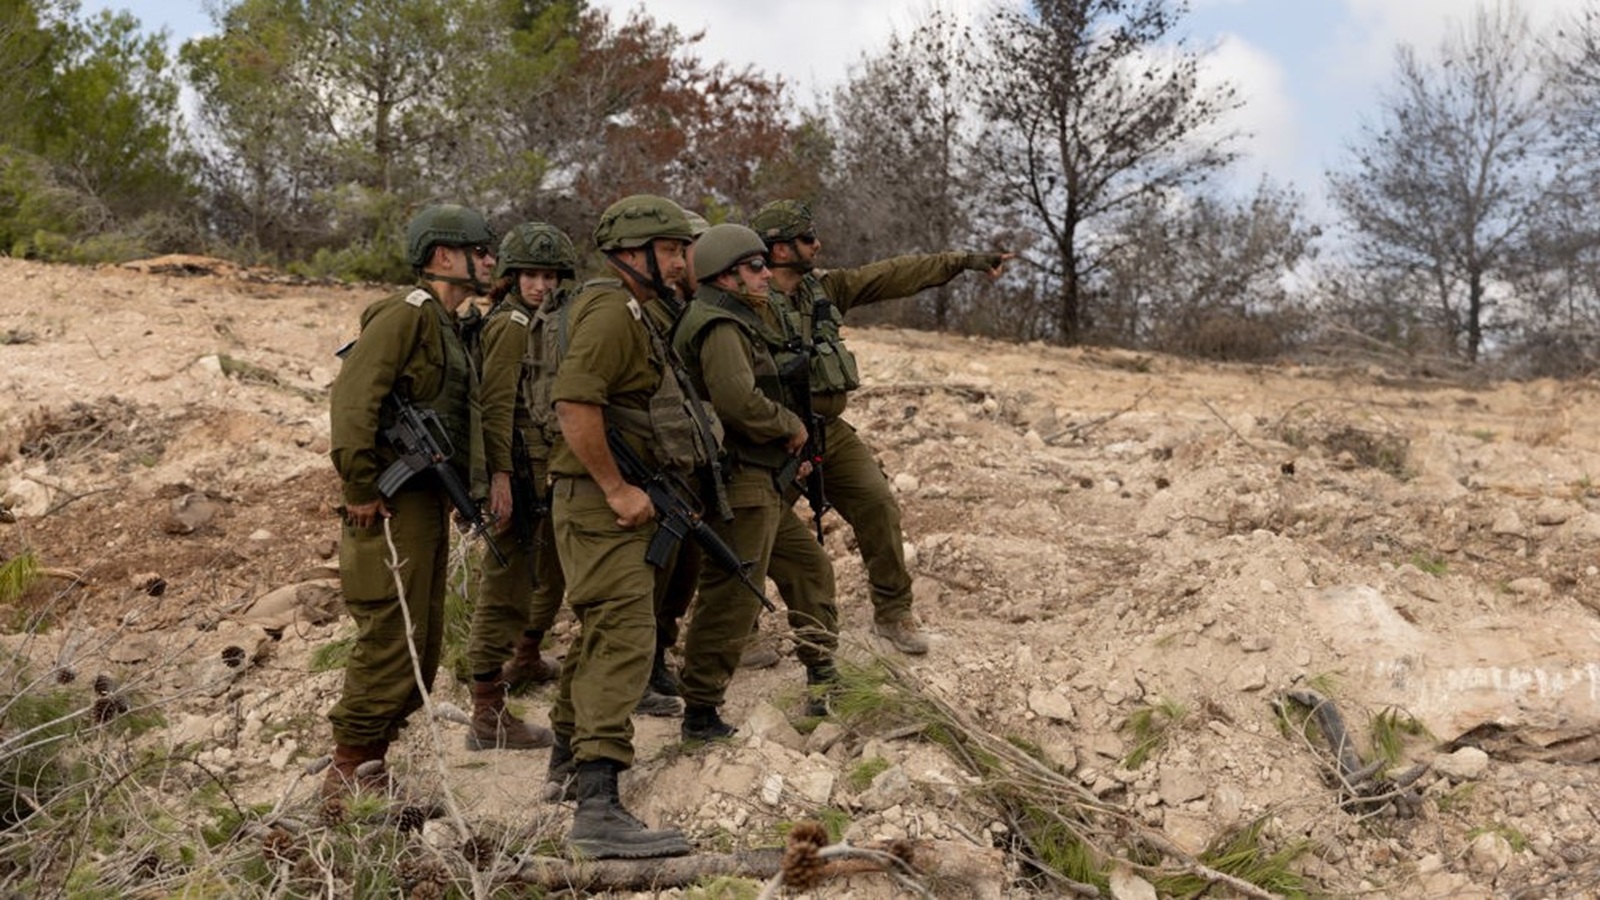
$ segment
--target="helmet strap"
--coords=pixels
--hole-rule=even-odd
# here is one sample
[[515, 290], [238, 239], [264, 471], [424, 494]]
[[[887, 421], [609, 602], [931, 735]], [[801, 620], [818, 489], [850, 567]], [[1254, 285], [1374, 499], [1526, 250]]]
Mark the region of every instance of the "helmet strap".
[[[790, 239], [782, 241], [777, 241], [769, 245], [768, 268], [793, 270], [801, 274], [808, 273], [814, 269], [814, 264], [801, 258], [796, 239]], [[770, 253], [771, 247], [779, 243], [788, 244], [791, 248], [794, 257], [792, 261], [784, 262], [773, 261]]]
[[641, 247], [645, 253], [649, 275], [645, 275], [621, 259], [619, 251], [607, 251], [606, 256], [614, 266], [625, 273], [637, 283], [649, 287], [675, 317], [683, 312], [684, 304], [672, 287], [664, 282], [654, 251], [654, 238]]

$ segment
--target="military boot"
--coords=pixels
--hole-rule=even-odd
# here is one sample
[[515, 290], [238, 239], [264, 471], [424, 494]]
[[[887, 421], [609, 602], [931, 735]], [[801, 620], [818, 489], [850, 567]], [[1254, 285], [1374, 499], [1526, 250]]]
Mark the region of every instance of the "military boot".
[[588, 760], [579, 765], [577, 774], [578, 806], [568, 838], [568, 845], [573, 855], [594, 859], [620, 858], [637, 859], [688, 855], [693, 849], [678, 829], [650, 829], [622, 806], [618, 790], [618, 774], [622, 766], [613, 759]]
[[722, 720], [715, 706], [691, 704], [686, 706], [683, 723], [681, 727], [681, 736], [683, 741], [707, 741], [730, 738], [738, 729]]
[[332, 762], [327, 769], [320, 790], [321, 796], [324, 800], [360, 792], [387, 793], [391, 786], [391, 779], [384, 762], [389, 744], [386, 740], [367, 745], [336, 744]]
[[535, 684], [550, 682], [559, 677], [559, 666], [553, 661], [543, 659], [541, 655], [542, 632], [525, 632], [518, 638], [512, 658], [502, 665], [500, 680], [510, 685], [511, 692], [519, 692]]
[[648, 689], [660, 694], [671, 697], [681, 697], [681, 690], [679, 682], [666, 660], [666, 647], [658, 647], [656, 650], [648, 683]]
[[804, 714], [809, 717], [825, 717], [831, 714], [831, 701], [838, 689], [838, 672], [831, 661], [806, 665], [807, 690]]
[[897, 649], [908, 655], [920, 655], [928, 653], [929, 645], [926, 636], [922, 634], [914, 617], [909, 613], [901, 617], [890, 620], [875, 620], [873, 627], [873, 633], [886, 640]]
[[551, 746], [554, 735], [549, 729], [523, 722], [508, 711], [505, 706], [506, 684], [500, 681], [473, 681], [471, 685], [473, 712], [470, 729], [465, 740], [466, 749], [473, 751], [497, 749], [535, 749]]
[[571, 736], [555, 732], [545, 782], [541, 790], [542, 799], [548, 802], [576, 800], [576, 763], [571, 745]]

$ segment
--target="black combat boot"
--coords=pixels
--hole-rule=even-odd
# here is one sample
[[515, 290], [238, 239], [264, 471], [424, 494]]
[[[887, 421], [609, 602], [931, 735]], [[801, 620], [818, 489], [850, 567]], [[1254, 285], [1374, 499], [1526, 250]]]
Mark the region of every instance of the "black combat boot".
[[838, 689], [838, 672], [831, 661], [806, 665], [807, 690], [804, 714], [809, 717], [825, 717], [831, 714], [830, 701]]
[[602, 759], [582, 762], [577, 769], [578, 808], [567, 840], [572, 855], [595, 859], [619, 858], [630, 859], [682, 856], [692, 852], [692, 848], [680, 830], [674, 829], [650, 829], [630, 814], [621, 804], [618, 789], [618, 774], [623, 765], [613, 760]]
[[666, 647], [657, 647], [648, 684], [649, 689], [656, 693], [671, 697], [681, 697], [681, 692], [678, 680], [666, 661]]
[[683, 741], [706, 741], [730, 738], [738, 730], [721, 719], [715, 706], [691, 704], [686, 707], [681, 732]]
[[573, 801], [577, 799], [576, 784], [576, 763], [571, 746], [571, 735], [555, 732], [545, 782], [541, 791], [542, 798], [547, 801]]

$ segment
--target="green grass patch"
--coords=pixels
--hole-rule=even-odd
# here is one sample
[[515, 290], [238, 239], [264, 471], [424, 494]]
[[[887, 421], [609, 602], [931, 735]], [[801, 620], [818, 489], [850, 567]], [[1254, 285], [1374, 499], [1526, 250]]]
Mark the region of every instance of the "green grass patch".
[[[1308, 891], [1305, 879], [1293, 869], [1294, 862], [1309, 849], [1309, 841], [1301, 838], [1275, 850], [1266, 846], [1261, 835], [1267, 820], [1263, 818], [1220, 835], [1198, 858], [1200, 862], [1223, 873], [1240, 879], [1279, 896], [1294, 898], [1308, 897]], [[1156, 879], [1155, 886], [1162, 896], [1190, 898], [1209, 894], [1215, 886], [1197, 875], [1183, 874]]]
[[1423, 572], [1436, 577], [1445, 575], [1448, 570], [1448, 562], [1443, 556], [1435, 554], [1425, 554], [1420, 552], [1412, 555], [1409, 561], [1411, 565]]
[[308, 666], [310, 673], [321, 673], [344, 668], [347, 663], [355, 642], [354, 635], [329, 640], [315, 648], [310, 657]]
[[1373, 716], [1371, 723], [1372, 752], [1390, 766], [1399, 762], [1407, 740], [1414, 737], [1431, 737], [1429, 731], [1421, 721], [1397, 708], [1390, 707]]
[[875, 757], [863, 761], [852, 768], [847, 776], [846, 780], [851, 789], [859, 792], [868, 788], [876, 776], [890, 768], [890, 762], [881, 758]]
[[1156, 752], [1164, 746], [1171, 731], [1182, 722], [1188, 714], [1188, 709], [1180, 702], [1167, 698], [1160, 698], [1155, 703], [1142, 706], [1131, 713], [1120, 730], [1129, 732], [1134, 742], [1134, 747], [1123, 760], [1124, 767], [1137, 770]]

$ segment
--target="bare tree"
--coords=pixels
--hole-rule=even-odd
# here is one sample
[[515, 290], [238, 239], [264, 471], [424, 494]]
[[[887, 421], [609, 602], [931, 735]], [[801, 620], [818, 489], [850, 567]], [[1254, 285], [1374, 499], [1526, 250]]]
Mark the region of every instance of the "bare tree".
[[[1450, 348], [1472, 362], [1478, 360], [1495, 309], [1539, 233], [1541, 207], [1560, 198], [1566, 165], [1551, 126], [1551, 98], [1526, 18], [1514, 6], [1479, 9], [1468, 26], [1443, 41], [1437, 63], [1426, 62], [1408, 45], [1398, 49], [1397, 86], [1384, 102], [1379, 122], [1364, 126], [1347, 168], [1329, 174], [1333, 199], [1346, 218], [1358, 263], [1396, 275], [1392, 284], [1424, 286], [1420, 296], [1402, 292], [1392, 299], [1399, 304], [1423, 304], [1422, 314], [1442, 330]], [[1502, 304], [1506, 322], [1518, 315], [1513, 304]]]
[[1232, 85], [1206, 89], [1199, 82], [1200, 59], [1173, 30], [1187, 6], [1158, 0], [1034, 0], [1027, 7], [1005, 6], [987, 21], [974, 63], [979, 107], [985, 126], [977, 143], [976, 162], [986, 176], [997, 212], [1018, 212], [1020, 224], [1042, 238], [1025, 260], [1043, 270], [1056, 287], [1055, 339], [1071, 344], [1095, 330], [1096, 282], [1105, 260], [1116, 250], [1112, 221], [1146, 196], [1184, 188], [1205, 180], [1236, 157], [1220, 119], [1240, 105]]
[[[942, 252], [972, 240], [969, 211], [974, 194], [966, 164], [974, 108], [965, 99], [969, 92], [961, 55], [971, 36], [948, 12], [934, 10], [904, 38], [896, 34], [880, 54], [864, 59], [848, 83], [833, 93], [836, 176], [819, 210], [828, 217], [827, 233], [845, 262], [860, 263], [894, 254]], [[951, 326], [958, 291], [972, 288], [970, 280], [960, 280], [903, 302], [927, 306], [927, 314], [912, 322], [943, 330]], [[845, 248], [867, 248], [853, 260]]]
[[1253, 196], [1236, 201], [1204, 196], [1152, 196], [1131, 210], [1118, 232], [1117, 251], [1107, 257], [1101, 332], [1117, 343], [1215, 359], [1255, 359], [1275, 356], [1291, 348], [1297, 340], [1304, 306], [1291, 285], [1293, 275], [1316, 256], [1314, 241], [1321, 229], [1306, 222], [1300, 195], [1263, 181]]

